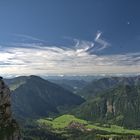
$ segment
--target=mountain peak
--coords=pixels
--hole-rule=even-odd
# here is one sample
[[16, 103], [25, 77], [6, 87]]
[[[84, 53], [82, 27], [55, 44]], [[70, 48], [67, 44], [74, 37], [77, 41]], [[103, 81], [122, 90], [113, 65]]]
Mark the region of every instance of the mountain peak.
[[[84, 102], [85, 100], [79, 96], [74, 94], [71, 92], [56, 84], [50, 82], [38, 76], [32, 75], [28, 77], [27, 77], [24, 82], [14, 90], [13, 91], [12, 97], [13, 103], [13, 110], [14, 110], [16, 115], [23, 117], [38, 117], [43, 116], [41, 117], [48, 116], [50, 115], [48, 114], [55, 113], [53, 114], [59, 113], [59, 107], [69, 107], [74, 105], [78, 105]], [[24, 107], [23, 105], [24, 103]]]

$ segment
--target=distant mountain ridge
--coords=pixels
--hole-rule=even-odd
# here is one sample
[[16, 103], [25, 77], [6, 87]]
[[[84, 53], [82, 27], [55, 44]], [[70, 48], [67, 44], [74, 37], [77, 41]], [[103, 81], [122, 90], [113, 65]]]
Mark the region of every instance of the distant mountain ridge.
[[78, 105], [84, 102], [84, 98], [83, 100], [80, 96], [74, 94], [58, 85], [50, 82], [41, 78], [37, 76], [32, 76], [23, 77], [19, 77], [11, 80], [7, 80], [7, 82], [13, 90], [12, 93], [12, 100], [13, 102], [12, 107], [15, 114], [15, 116], [23, 118], [24, 117], [31, 118], [47, 116], [50, 114], [55, 114], [59, 113], [58, 107], [71, 107], [77, 105]]
[[78, 96], [79, 95], [87, 99], [90, 98], [91, 98], [97, 95], [98, 94], [102, 94], [103, 92], [104, 91], [118, 86], [119, 85], [140, 85], [140, 76], [136, 76], [134, 77], [109, 77], [96, 80], [93, 81], [86, 86], [80, 91], [78, 92]]
[[66, 89], [72, 92], [77, 93], [78, 91], [83, 89], [89, 82], [85, 81], [86, 80], [76, 79], [49, 79], [49, 81], [50, 81], [57, 84]]

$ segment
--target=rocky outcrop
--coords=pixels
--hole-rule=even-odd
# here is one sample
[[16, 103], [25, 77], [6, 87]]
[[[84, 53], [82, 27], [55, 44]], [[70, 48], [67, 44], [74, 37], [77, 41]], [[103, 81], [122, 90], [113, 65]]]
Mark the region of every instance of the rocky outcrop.
[[105, 91], [101, 94], [99, 92], [99, 95], [95, 97], [88, 100], [80, 106], [75, 110], [73, 112], [74, 115], [80, 118], [91, 121], [98, 122], [106, 124], [106, 123], [119, 125], [125, 127], [133, 129], [140, 128], [140, 84], [138, 85], [129, 85], [124, 84], [120, 85]]
[[70, 124], [68, 125], [68, 129], [75, 129], [79, 130], [83, 132], [87, 130], [86, 129], [85, 125], [75, 121], [74, 121], [70, 122]]
[[9, 88], [5, 84], [2, 77], [0, 77], [0, 140], [21, 140], [20, 133], [20, 131], [17, 123], [16, 122], [12, 117], [11, 106], [11, 102], [10, 93], [11, 95]]

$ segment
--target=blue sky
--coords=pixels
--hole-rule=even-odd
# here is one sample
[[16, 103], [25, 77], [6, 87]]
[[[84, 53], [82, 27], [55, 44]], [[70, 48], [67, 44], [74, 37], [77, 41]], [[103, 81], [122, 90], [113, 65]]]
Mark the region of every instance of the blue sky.
[[138, 73], [140, 70], [140, 10], [140, 0], [11, 0], [0, 0], [0, 75], [7, 75], [12, 74], [17, 75], [42, 74], [46, 75], [71, 74], [83, 74], [116, 73]]

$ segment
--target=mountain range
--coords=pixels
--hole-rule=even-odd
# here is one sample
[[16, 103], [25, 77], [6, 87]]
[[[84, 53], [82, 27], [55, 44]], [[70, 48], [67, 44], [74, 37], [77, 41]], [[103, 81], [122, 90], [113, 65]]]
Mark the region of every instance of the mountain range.
[[70, 108], [76, 105], [78, 105], [84, 102], [85, 100], [79, 96], [74, 94], [71, 92], [67, 90], [56, 84], [52, 83], [37, 76], [35, 76], [31, 75], [33, 76], [23, 77], [19, 77], [12, 79], [8, 80], [4, 80], [9, 84], [11, 91], [12, 89], [12, 108], [14, 113], [16, 117], [24, 118], [28, 118], [45, 117], [51, 114], [58, 114], [59, 112], [59, 108]]
[[137, 76], [133, 77], [108, 77], [95, 80], [94, 80], [91, 82], [86, 86], [80, 90], [77, 94], [85, 98], [86, 99], [95, 97], [97, 95], [104, 93], [104, 91], [105, 91], [112, 88], [117, 87], [119, 85], [140, 85], [140, 76]]
[[[45, 133], [46, 138], [50, 134], [52, 135], [49, 137], [57, 136], [61, 139], [65, 138], [64, 131], [68, 136], [79, 137], [84, 139], [88, 139], [88, 134], [90, 137], [97, 136], [94, 132], [94, 128], [100, 136], [99, 139], [100, 140], [100, 137], [109, 137], [107, 140], [115, 134], [118, 139], [119, 133], [123, 137], [124, 135], [133, 138], [133, 135], [139, 138], [139, 134], [140, 134], [138, 130], [128, 130], [125, 128], [134, 129], [139, 129], [140, 127], [140, 76], [130, 77], [109, 77], [98, 79], [94, 79], [91, 82], [78, 79], [60, 79], [56, 80], [52, 79], [48, 80], [43, 79], [37, 76], [32, 75], [30, 76], [24, 76], [18, 77], [11, 79], [5, 79], [5, 81], [9, 86], [12, 92], [12, 108], [15, 117], [25, 123], [25, 119], [31, 121], [29, 126], [29, 124], [24, 128], [25, 136], [30, 137], [34, 134], [34, 138], [36, 138], [36, 131], [39, 131], [39, 138], [41, 133]], [[36, 124], [41, 117], [41, 124], [37, 125]], [[82, 122], [86, 122], [87, 127], [82, 124]], [[74, 132], [78, 129], [78, 135]], [[65, 118], [65, 121], [61, 119], [61, 118]], [[61, 137], [61, 132], [62, 134], [64, 137]], [[31, 122], [34, 121], [33, 125]], [[66, 123], [68, 121], [71, 123]], [[65, 127], [63, 126], [65, 123]], [[73, 128], [71, 131], [71, 127]], [[114, 129], [112, 133], [113, 127]], [[30, 130], [30, 134], [28, 133]]]
[[81, 90], [86, 86], [88, 85], [89, 81], [78, 79], [49, 79], [49, 81], [51, 81], [53, 83], [57, 84], [66, 89], [72, 92], [76, 93], [80, 90]]
[[115, 124], [122, 126], [133, 128], [139, 128], [140, 126], [140, 117], [139, 119], [140, 113], [140, 77], [138, 76], [136, 77], [116, 77], [106, 78], [95, 81], [94, 81], [84, 88], [82, 92], [80, 93], [82, 97], [86, 97], [87, 101], [78, 107], [74, 112], [75, 115], [84, 119], [96, 122], [106, 123]]

